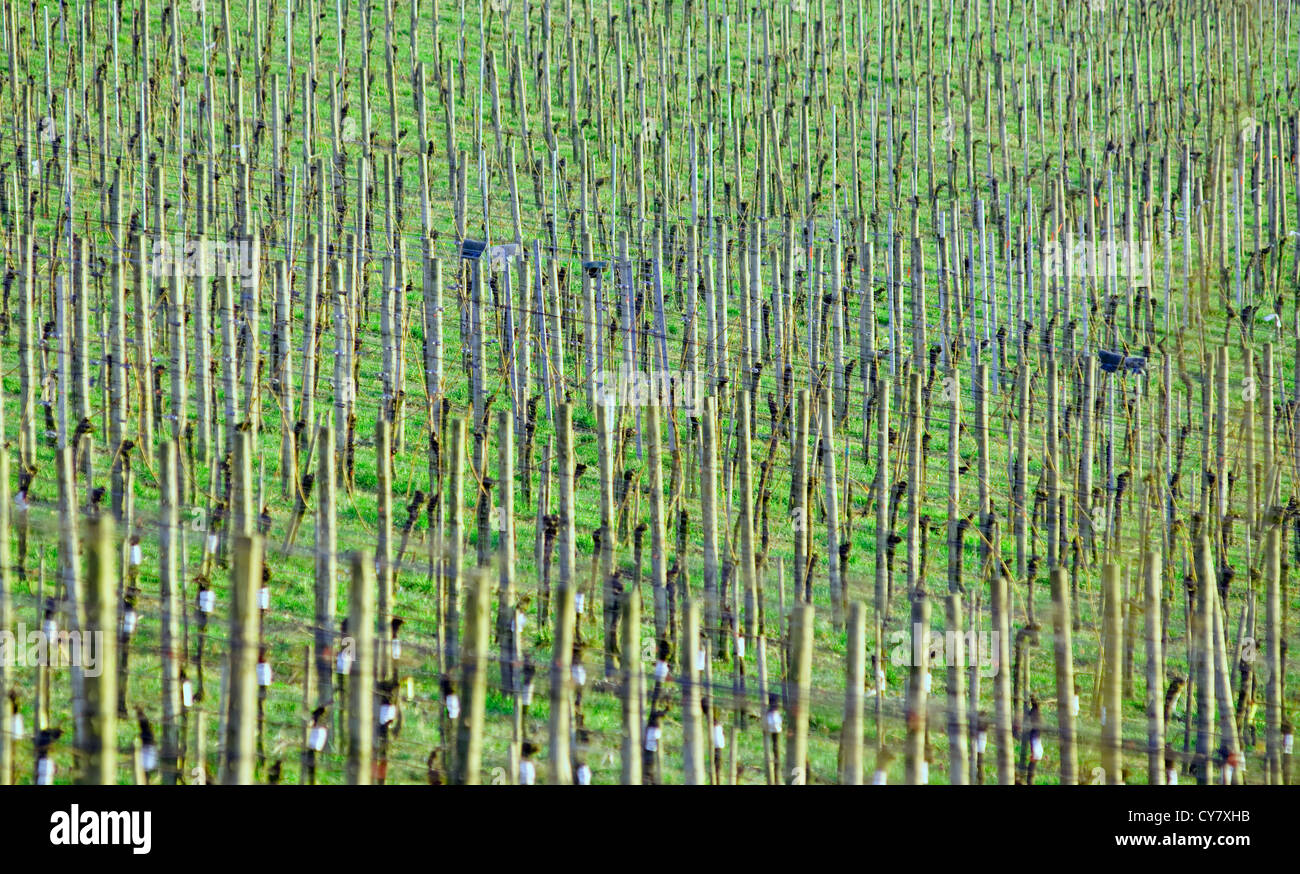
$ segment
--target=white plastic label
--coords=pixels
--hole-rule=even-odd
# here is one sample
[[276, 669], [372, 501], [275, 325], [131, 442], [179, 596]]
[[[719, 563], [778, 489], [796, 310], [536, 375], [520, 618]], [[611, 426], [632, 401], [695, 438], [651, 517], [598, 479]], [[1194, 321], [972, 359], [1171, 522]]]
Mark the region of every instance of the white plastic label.
[[391, 642], [391, 657], [393, 661], [398, 661], [401, 657], [401, 640], [394, 638]]
[[199, 608], [202, 613], [211, 613], [215, 605], [215, 593], [211, 589], [199, 591]]
[[585, 669], [582, 665], [574, 665], [572, 668], [572, 677], [575, 684], [580, 687], [584, 686], [586, 681], [587, 675]]
[[193, 693], [191, 681], [187, 680], [182, 685], [182, 696], [183, 706], [187, 708], [191, 707], [193, 703]]
[[446, 697], [445, 705], [448, 718], [453, 719], [458, 719], [460, 712], [460, 704], [458, 696], [454, 693]]
[[43, 635], [47, 638], [47, 642], [53, 642], [57, 636], [57, 627], [55, 621], [46, 619], [43, 625]]
[[339, 650], [336, 660], [336, 673], [342, 675], [346, 675], [350, 673], [352, 661], [352, 656], [350, 650], [346, 649]]
[[1031, 744], [1031, 755], [1034, 762], [1041, 761], [1044, 755], [1044, 748], [1040, 737], [1033, 737]]
[[575, 597], [575, 612], [579, 615], [584, 615], [586, 599], [584, 593], [577, 593]]
[[1080, 699], [1078, 693], [1072, 695], [1071, 700], [1071, 712], [1074, 717], [1078, 717], [1080, 710]]
[[884, 770], [877, 769], [872, 776], [871, 785], [881, 786], [886, 785], [887, 781], [886, 774]]
[[741, 635], [736, 635], [736, 657], [739, 659], [745, 659], [745, 638]]
[[697, 648], [696, 655], [696, 662], [695, 667], [697, 672], [703, 672], [706, 667], [706, 657], [704, 649], [702, 648]]
[[11, 733], [14, 740], [21, 740], [24, 736], [24, 725], [22, 715], [14, 713], [12, 717], [11, 722]]
[[386, 725], [394, 721], [396, 716], [396, 708], [390, 704], [382, 704], [379, 710], [379, 720], [381, 725]]
[[724, 749], [726, 742], [725, 733], [722, 725], [715, 723], [713, 727], [713, 745], [715, 749]]
[[218, 536], [214, 533], [210, 533], [207, 538], [206, 545], [206, 549], [209, 554], [216, 554], [218, 545]]
[[156, 769], [158, 761], [158, 751], [156, 746], [152, 744], [148, 744], [141, 747], [141, 761], [143, 769], [148, 773]]
[[1293, 753], [1294, 741], [1294, 733], [1286, 733], [1283, 738], [1283, 753], [1289, 755]]
[[535, 778], [535, 765], [530, 761], [524, 760], [520, 762], [519, 773], [519, 781], [521, 785], [530, 786], [534, 784]]
[[985, 754], [987, 747], [987, 732], [982, 730], [977, 733], [976, 749], [978, 754]]
[[1178, 785], [1178, 773], [1176, 768], [1168, 768], [1166, 771], [1166, 784], [1174, 786]]
[[923, 689], [925, 694], [930, 694], [932, 687], [932, 674], [926, 672], [923, 676]]
[[267, 687], [271, 685], [272, 674], [271, 665], [267, 662], [258, 662], [256, 670], [258, 686]]
[[309, 745], [312, 750], [318, 752], [322, 751], [324, 747], [327, 735], [327, 731], [325, 727], [317, 725], [312, 728], [309, 737]]
[[668, 677], [668, 664], [664, 661], [661, 660], [656, 662], [654, 670], [655, 681], [662, 682]]
[[126, 635], [131, 635], [135, 628], [137, 620], [137, 613], [133, 610], [127, 610], [123, 616], [123, 630]]
[[269, 609], [269, 588], [263, 587], [258, 590], [258, 601], [259, 609], [264, 611]]
[[133, 566], [138, 566], [142, 564], [142, 550], [140, 544], [133, 544], [130, 553], [130, 561]]
[[782, 732], [782, 717], [780, 712], [776, 710], [772, 710], [767, 713], [766, 718], [766, 726], [769, 733], [776, 734]]
[[578, 784], [585, 786], [590, 785], [592, 773], [590, 767], [585, 764], [578, 766], [577, 775]]
[[649, 752], [656, 752], [658, 748], [658, 743], [660, 735], [660, 728], [653, 726], [647, 728], [645, 739], [645, 749]]
[[52, 761], [48, 758], [42, 758], [38, 761], [37, 772], [37, 781], [38, 785], [51, 785], [54, 774], [54, 766]]

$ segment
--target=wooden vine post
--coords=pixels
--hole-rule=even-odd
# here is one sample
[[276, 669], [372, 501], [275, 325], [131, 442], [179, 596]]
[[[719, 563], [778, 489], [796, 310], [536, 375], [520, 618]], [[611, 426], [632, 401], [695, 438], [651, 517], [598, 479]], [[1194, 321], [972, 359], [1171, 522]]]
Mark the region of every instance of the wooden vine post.
[[85, 541], [87, 582], [86, 591], [86, 621], [82, 634], [93, 636], [101, 668], [96, 676], [86, 673], [85, 731], [82, 737], [84, 764], [76, 782], [82, 785], [116, 785], [117, 757], [117, 703], [116, 644], [118, 624], [117, 593], [117, 559], [115, 545], [115, 522], [110, 516], [102, 515], [88, 523]]
[[352, 638], [343, 642], [353, 654], [351, 665], [347, 762], [347, 784], [352, 785], [369, 785], [373, 782], [372, 765], [374, 728], [375, 615], [374, 611], [375, 587], [374, 555], [371, 551], [363, 549], [353, 552], [351, 559], [351, 589], [349, 593], [349, 631]]

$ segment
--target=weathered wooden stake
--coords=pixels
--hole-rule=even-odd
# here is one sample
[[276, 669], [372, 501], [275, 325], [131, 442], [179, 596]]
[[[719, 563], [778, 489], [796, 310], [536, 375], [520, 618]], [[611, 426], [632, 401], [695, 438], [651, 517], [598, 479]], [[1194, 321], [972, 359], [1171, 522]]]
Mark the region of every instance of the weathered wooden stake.
[[117, 589], [117, 557], [115, 545], [115, 523], [111, 516], [102, 515], [88, 523], [85, 541], [87, 583], [86, 590], [86, 624], [82, 630], [84, 651], [86, 634], [92, 636], [100, 661], [98, 676], [86, 675], [85, 730], [82, 737], [84, 764], [76, 782], [82, 785], [116, 785], [117, 755], [117, 706], [116, 643], [118, 628]]
[[351, 640], [343, 640], [343, 646], [350, 646], [353, 657], [351, 666], [347, 760], [347, 781], [349, 785], [369, 785], [373, 782], [372, 764], [375, 711], [374, 681], [375, 661], [374, 611], [375, 583], [374, 556], [369, 549], [354, 551], [351, 558], [351, 589], [349, 593], [349, 632]]
[[797, 603], [792, 610], [790, 630], [790, 674], [787, 704], [789, 723], [787, 730], [783, 780], [787, 785], [804, 785], [807, 781], [807, 751], [813, 647], [814, 607], [807, 603]]
[[228, 669], [229, 687], [225, 743], [221, 782], [226, 785], [248, 785], [253, 783], [256, 754], [256, 741], [258, 698], [256, 671], [260, 641], [257, 612], [257, 591], [260, 586], [262, 562], [262, 538], [258, 535], [238, 534], [234, 540], [234, 566], [232, 571]]
[[845, 709], [840, 742], [840, 783], [846, 785], [861, 785], [863, 776], [863, 762], [864, 696], [866, 676], [866, 610], [861, 601], [854, 601], [849, 605], [847, 632]]
[[1104, 602], [1103, 623], [1102, 707], [1101, 712], [1102, 734], [1102, 765], [1107, 785], [1119, 785], [1123, 783], [1122, 762], [1122, 650], [1123, 642], [1121, 569], [1116, 563], [1106, 563], [1103, 569]]
[[488, 612], [491, 578], [487, 572], [480, 569], [473, 574], [466, 605], [464, 653], [461, 664], [461, 691], [462, 707], [457, 734], [456, 783], [460, 785], [479, 785], [481, 767], [488, 659], [488, 645], [490, 641]]

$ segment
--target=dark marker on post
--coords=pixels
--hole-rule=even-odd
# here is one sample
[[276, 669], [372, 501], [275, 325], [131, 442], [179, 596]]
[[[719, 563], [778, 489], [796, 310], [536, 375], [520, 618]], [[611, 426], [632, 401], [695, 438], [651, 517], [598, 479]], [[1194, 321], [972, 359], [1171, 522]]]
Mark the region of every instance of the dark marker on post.
[[135, 709], [140, 735], [140, 755], [141, 767], [145, 775], [145, 781], [148, 782], [148, 775], [157, 768], [158, 760], [158, 748], [156, 742], [155, 735], [142, 707], [137, 705]]

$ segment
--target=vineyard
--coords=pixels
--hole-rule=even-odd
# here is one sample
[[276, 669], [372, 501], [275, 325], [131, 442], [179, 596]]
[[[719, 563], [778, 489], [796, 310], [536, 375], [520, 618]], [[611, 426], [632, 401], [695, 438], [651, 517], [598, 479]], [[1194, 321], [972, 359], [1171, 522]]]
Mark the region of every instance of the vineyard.
[[0, 374], [0, 784], [1289, 784], [1300, 683], [1300, 355], [1300, 6], [1293, 2], [942, 0], [595, 2], [588, 0], [113, 0], [39, 5], [0, 0]]

